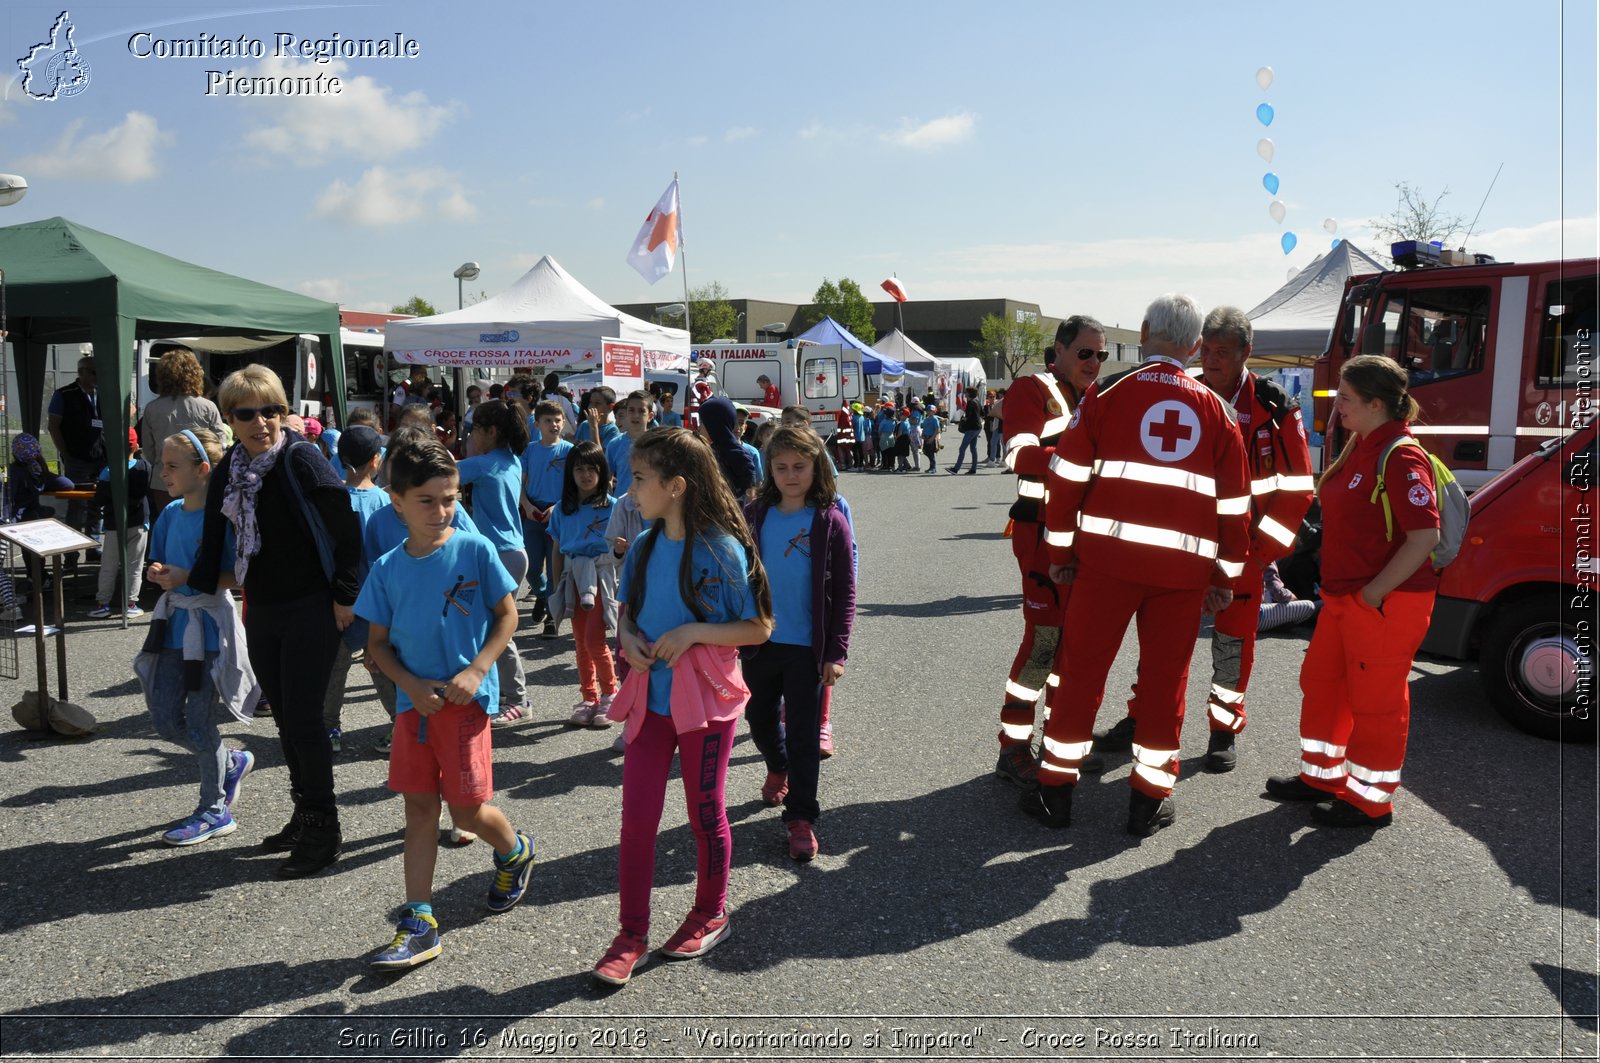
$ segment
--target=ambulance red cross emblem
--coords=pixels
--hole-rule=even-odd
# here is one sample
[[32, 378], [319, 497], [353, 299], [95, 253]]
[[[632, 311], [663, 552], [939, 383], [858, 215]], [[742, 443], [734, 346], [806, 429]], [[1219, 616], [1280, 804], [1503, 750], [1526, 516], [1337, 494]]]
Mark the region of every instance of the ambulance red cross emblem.
[[1185, 403], [1170, 400], [1157, 403], [1147, 410], [1141, 422], [1140, 437], [1143, 447], [1151, 457], [1164, 462], [1183, 461], [1197, 448], [1200, 438], [1200, 426], [1198, 417], [1194, 410]]

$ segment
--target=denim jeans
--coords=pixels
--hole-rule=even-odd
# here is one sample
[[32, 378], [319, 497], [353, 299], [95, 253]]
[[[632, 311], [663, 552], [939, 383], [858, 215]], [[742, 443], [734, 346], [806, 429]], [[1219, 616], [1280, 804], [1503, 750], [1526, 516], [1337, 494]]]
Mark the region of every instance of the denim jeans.
[[[208, 653], [200, 690], [185, 691], [183, 653], [180, 649], [163, 649], [159, 654], [147, 707], [159, 736], [197, 754], [200, 779], [200, 795], [196, 811], [221, 815], [225, 808], [223, 783], [229, 756], [217, 726], [219, 720], [231, 718], [223, 707], [210, 680], [209, 667], [216, 654]], [[190, 622], [200, 622], [197, 616]]]
[[979, 430], [963, 431], [962, 440], [952, 467], [952, 472], [960, 469], [964, 457], [970, 449], [972, 456], [972, 469], [976, 470], [979, 459], [978, 439], [980, 434]]
[[[526, 697], [525, 671], [514, 636], [502, 652], [496, 663], [499, 681], [499, 706], [504, 707], [522, 707]], [[528, 554], [522, 550], [499, 551], [500, 561], [518, 588], [528, 571]]]
[[526, 548], [527, 577], [530, 587], [540, 599], [545, 598], [552, 588], [554, 553], [550, 537], [548, 524], [524, 519], [522, 523]]

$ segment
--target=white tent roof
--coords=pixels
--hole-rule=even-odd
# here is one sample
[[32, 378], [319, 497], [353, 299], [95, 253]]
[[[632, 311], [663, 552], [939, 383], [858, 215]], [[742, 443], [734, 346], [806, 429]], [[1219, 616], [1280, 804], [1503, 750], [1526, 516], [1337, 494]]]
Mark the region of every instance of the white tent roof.
[[1338, 246], [1312, 262], [1269, 297], [1247, 313], [1254, 330], [1252, 363], [1292, 364], [1312, 361], [1326, 351], [1330, 331], [1334, 325], [1346, 281], [1352, 275], [1383, 272], [1384, 266], [1345, 239]]
[[874, 350], [904, 364], [907, 368], [923, 374], [939, 365], [939, 360], [935, 358], [896, 328], [872, 345]]
[[385, 328], [385, 346], [400, 363], [454, 366], [529, 366], [539, 368], [599, 368], [602, 338], [615, 338], [643, 345], [646, 369], [687, 370], [690, 345], [687, 331], [657, 325], [618, 311], [583, 286], [547, 254], [512, 286], [488, 299], [459, 310], [430, 317], [388, 322]]

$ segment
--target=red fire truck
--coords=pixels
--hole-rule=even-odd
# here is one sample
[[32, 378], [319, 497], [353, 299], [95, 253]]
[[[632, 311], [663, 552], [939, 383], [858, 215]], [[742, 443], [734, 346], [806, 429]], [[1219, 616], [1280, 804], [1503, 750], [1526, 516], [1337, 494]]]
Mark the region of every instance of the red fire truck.
[[1325, 435], [1324, 463], [1331, 463], [1345, 441], [1341, 426], [1329, 424], [1332, 398], [1343, 362], [1358, 353], [1393, 356], [1408, 372], [1411, 391], [1423, 414], [1413, 429], [1471, 491], [1550, 440], [1563, 437], [1595, 410], [1596, 359], [1594, 341], [1600, 262], [1595, 259], [1513, 264], [1407, 242], [1393, 247], [1397, 271], [1350, 277], [1326, 353], [1315, 363], [1313, 427]]
[[1471, 516], [1461, 552], [1443, 571], [1430, 629], [1422, 647], [1425, 652], [1458, 659], [1477, 657], [1483, 685], [1495, 709], [1518, 727], [1542, 736], [1592, 741], [1596, 734], [1595, 641], [1600, 620], [1600, 572], [1594, 530], [1600, 515], [1600, 467], [1596, 439], [1600, 421], [1590, 420], [1586, 426], [1550, 440], [1470, 497]]

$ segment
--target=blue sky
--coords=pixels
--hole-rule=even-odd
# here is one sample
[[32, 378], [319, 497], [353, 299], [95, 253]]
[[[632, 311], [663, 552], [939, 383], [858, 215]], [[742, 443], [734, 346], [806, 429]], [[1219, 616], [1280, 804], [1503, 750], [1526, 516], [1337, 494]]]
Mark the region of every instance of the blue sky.
[[[1134, 328], [1149, 297], [1172, 288], [1249, 308], [1329, 245], [1323, 222], [1370, 248], [1365, 222], [1392, 209], [1396, 181], [1451, 193], [1445, 206], [1471, 217], [1503, 161], [1472, 246], [1518, 260], [1596, 255], [1596, 5], [1572, 0], [1519, 4], [1410, 2], [1363, 9], [1340, 4], [817, 3], [802, 5], [712, 3], [240, 5], [185, 0], [163, 4], [105, 3], [68, 7], [91, 82], [76, 96], [35, 103], [13, 78], [0, 105], [0, 170], [29, 178], [29, 196], [0, 214], [4, 225], [57, 214], [205, 265], [369, 310], [417, 295], [454, 307], [454, 267], [471, 258], [484, 267], [472, 290], [499, 291], [546, 253], [611, 302], [681, 299], [678, 273], [650, 287], [623, 260], [641, 221], [676, 171], [681, 175], [689, 282], [721, 281], [735, 296], [805, 301], [823, 277], [852, 276], [868, 290], [895, 271], [915, 298], [1007, 297], [1037, 301], [1049, 315], [1085, 312]], [[278, 32], [313, 38], [407, 35], [421, 56], [317, 64], [270, 56]], [[207, 70], [297, 75], [302, 67], [343, 79], [342, 94], [285, 99], [206, 95]], [[160, 38], [259, 38], [269, 58], [135, 58], [128, 38], [142, 30]], [[62, 8], [12, 0], [1, 17], [8, 70], [48, 33]], [[1286, 223], [1273, 223], [1261, 177], [1278, 174]], [[1270, 129], [1254, 117], [1264, 100], [1277, 111]], [[1276, 144], [1270, 166], [1255, 151], [1264, 135]], [[1271, 88], [1257, 88], [1258, 67], [1274, 68]], [[1287, 229], [1300, 241], [1289, 256], [1278, 245]]]

